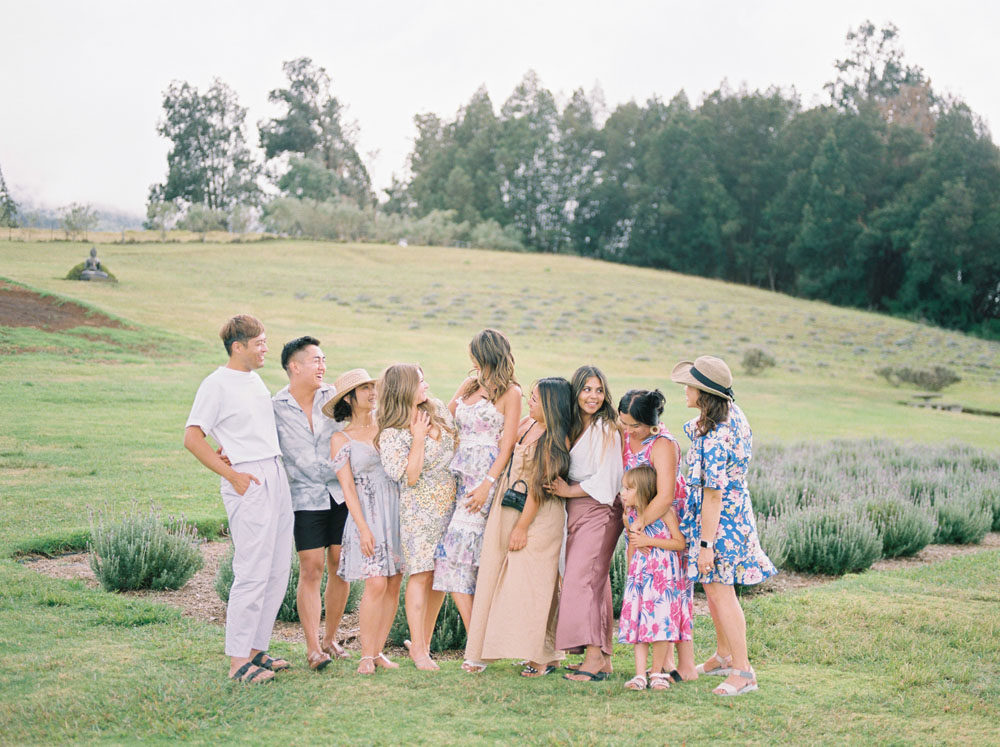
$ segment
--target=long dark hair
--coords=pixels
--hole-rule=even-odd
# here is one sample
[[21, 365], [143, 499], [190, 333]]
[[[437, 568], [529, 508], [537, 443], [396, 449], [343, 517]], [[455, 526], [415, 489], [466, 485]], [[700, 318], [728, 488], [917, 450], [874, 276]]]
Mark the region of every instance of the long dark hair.
[[530, 491], [540, 503], [553, 495], [544, 487], [558, 477], [568, 478], [570, 462], [568, 430], [571, 420], [571, 386], [563, 377], [548, 377], [538, 381], [536, 385], [544, 419], [545, 432], [536, 443], [528, 472], [529, 476], [528, 482]]
[[579, 397], [587, 380], [592, 377], [598, 378], [604, 391], [604, 401], [601, 407], [593, 416], [593, 422], [603, 418], [615, 431], [619, 429], [616, 411], [612, 403], [612, 398], [606, 378], [602, 371], [593, 365], [585, 365], [580, 367], [574, 372], [571, 385], [572, 391], [572, 424], [570, 430], [571, 443], [575, 443], [584, 432], [584, 424], [579, 405]]
[[700, 411], [700, 415], [697, 424], [697, 436], [704, 436], [713, 430], [718, 424], [726, 421], [729, 417], [730, 401], [722, 397], [699, 389], [699, 394], [696, 403]]

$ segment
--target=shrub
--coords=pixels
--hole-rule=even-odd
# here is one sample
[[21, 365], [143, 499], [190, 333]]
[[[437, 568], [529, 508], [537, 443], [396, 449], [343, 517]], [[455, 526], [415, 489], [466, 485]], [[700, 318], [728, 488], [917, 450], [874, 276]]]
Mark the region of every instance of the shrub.
[[757, 517], [756, 522], [759, 540], [766, 555], [777, 568], [785, 567], [787, 559], [788, 547], [788, 538], [785, 526], [785, 519], [780, 516], [772, 516], [770, 517]]
[[889, 365], [875, 370], [876, 375], [883, 377], [892, 385], [897, 387], [901, 384], [910, 384], [923, 389], [936, 392], [961, 381], [961, 377], [947, 367], [937, 365], [931, 368], [917, 369], [902, 366], [894, 367]]
[[837, 575], [865, 570], [882, 555], [882, 542], [874, 525], [866, 516], [861, 515], [853, 506], [830, 505], [826, 506], [812, 506], [784, 517], [784, 526], [787, 536], [786, 567], [796, 571]]
[[760, 373], [776, 364], [774, 357], [764, 350], [759, 348], [751, 348], [746, 350], [742, 361], [742, 365], [746, 373], [750, 375], [755, 375]]
[[[363, 580], [361, 581], [355, 581], [350, 583], [350, 589], [345, 609], [345, 614], [349, 614], [358, 609], [365, 585]], [[324, 575], [324, 587], [326, 577]]]
[[961, 496], [955, 496], [946, 501], [938, 501], [936, 505], [938, 526], [934, 542], [944, 544], [978, 544], [992, 527], [994, 519], [992, 506], [985, 504], [979, 495], [968, 494]]
[[513, 226], [502, 227], [498, 222], [491, 218], [476, 225], [472, 230], [470, 236], [470, 243], [473, 247], [498, 250], [523, 252], [525, 248], [519, 237], [517, 229]]
[[[293, 553], [288, 585], [282, 604], [277, 615], [278, 620], [288, 622], [299, 622], [296, 597], [299, 573], [299, 563], [297, 554]], [[228, 603], [229, 595], [234, 578], [233, 567], [234, 548], [231, 548], [219, 566], [216, 574], [214, 586], [219, 597], [224, 603]]]
[[[65, 277], [68, 280], [80, 280], [83, 271], [84, 271], [86, 264], [85, 262], [80, 262], [69, 271]], [[108, 275], [108, 281], [113, 282], [118, 282], [117, 278], [109, 269], [106, 264], [102, 261], [101, 266], [102, 271]]]
[[876, 528], [883, 544], [882, 555], [887, 558], [911, 556], [918, 552], [934, 539], [937, 526], [935, 515], [926, 504], [915, 504], [901, 499], [887, 498], [870, 500], [865, 507], [866, 513]]
[[614, 615], [617, 619], [620, 614], [623, 600], [623, 594], [627, 579], [628, 565], [624, 534], [619, 540], [613, 555], [610, 567], [610, 577]]
[[88, 547], [90, 554], [90, 566], [104, 589], [110, 591], [179, 589], [203, 566], [203, 559], [197, 545], [197, 531], [182, 521], [168, 518], [165, 522], [152, 504], [147, 512], [140, 512], [135, 502], [120, 520], [111, 524], [106, 512], [91, 513], [91, 537]]
[[[431, 651], [435, 652], [447, 650], [464, 649], [467, 638], [465, 629], [458, 610], [449, 593], [445, 599], [437, 619], [431, 641]], [[387, 640], [391, 644], [400, 647], [404, 646], [404, 641], [409, 638], [409, 633], [405, 613], [405, 590], [408, 579], [404, 579], [400, 589], [400, 596], [396, 614], [390, 629]]]

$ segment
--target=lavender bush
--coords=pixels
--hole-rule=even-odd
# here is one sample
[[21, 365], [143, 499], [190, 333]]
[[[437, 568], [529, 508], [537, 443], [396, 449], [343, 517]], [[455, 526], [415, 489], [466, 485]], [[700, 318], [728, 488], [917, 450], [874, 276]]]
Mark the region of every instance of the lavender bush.
[[[795, 567], [816, 564], [805, 560], [801, 544], [807, 534], [858, 532], [857, 522], [871, 524], [882, 544], [882, 556], [893, 557], [915, 554], [929, 542], [978, 543], [989, 530], [1000, 531], [1000, 457], [959, 443], [929, 446], [874, 440], [758, 446], [749, 475], [749, 488], [764, 546], [779, 566]], [[836, 525], [835, 516], [841, 517], [844, 525]], [[843, 565], [826, 560], [827, 565]]]

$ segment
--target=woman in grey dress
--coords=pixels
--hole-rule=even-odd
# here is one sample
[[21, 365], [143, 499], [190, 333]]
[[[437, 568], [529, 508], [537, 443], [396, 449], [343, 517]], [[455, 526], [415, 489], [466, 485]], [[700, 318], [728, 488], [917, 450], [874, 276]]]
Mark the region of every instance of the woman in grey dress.
[[386, 475], [373, 441], [377, 428], [375, 420], [376, 391], [374, 382], [364, 369], [354, 369], [341, 375], [335, 382], [337, 393], [324, 407], [324, 413], [338, 421], [350, 421], [346, 427], [331, 439], [331, 453], [350, 513], [344, 531], [340, 563], [337, 574], [347, 582], [365, 580], [365, 588], [360, 604], [360, 623], [362, 655], [358, 669], [358, 674], [373, 674], [376, 666], [395, 668], [399, 666], [381, 653], [397, 609], [403, 566], [399, 529], [399, 486]]

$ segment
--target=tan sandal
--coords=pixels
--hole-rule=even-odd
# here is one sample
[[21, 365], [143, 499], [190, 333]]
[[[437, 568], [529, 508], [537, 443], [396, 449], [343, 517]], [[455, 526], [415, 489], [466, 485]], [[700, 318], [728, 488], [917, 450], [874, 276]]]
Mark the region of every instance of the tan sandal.
[[326, 652], [321, 651], [317, 651], [307, 655], [307, 662], [311, 670], [316, 671], [321, 671], [331, 663], [332, 659]]
[[349, 659], [350, 657], [349, 653], [335, 641], [331, 641], [328, 646], [321, 646], [321, 650], [333, 658], [342, 659]]
[[376, 666], [389, 669], [394, 669], [399, 668], [399, 664], [389, 659], [383, 652], [379, 652], [374, 658]]
[[[371, 675], [375, 674], [376, 668], [375, 659], [377, 658], [373, 656], [362, 656], [360, 659], [357, 673], [363, 675]], [[367, 663], [370, 666], [366, 666]]]

